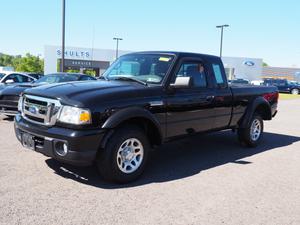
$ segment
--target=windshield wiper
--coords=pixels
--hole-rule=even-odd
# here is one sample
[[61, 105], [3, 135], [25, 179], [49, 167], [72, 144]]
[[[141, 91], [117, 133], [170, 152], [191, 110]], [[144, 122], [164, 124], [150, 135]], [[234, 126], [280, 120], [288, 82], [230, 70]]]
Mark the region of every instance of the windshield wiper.
[[137, 79], [130, 77], [120, 77], [122, 76], [114, 78], [113, 79], [113, 80], [128, 81], [133, 81], [141, 84], [145, 86], [149, 86], [148, 85], [147, 83]]

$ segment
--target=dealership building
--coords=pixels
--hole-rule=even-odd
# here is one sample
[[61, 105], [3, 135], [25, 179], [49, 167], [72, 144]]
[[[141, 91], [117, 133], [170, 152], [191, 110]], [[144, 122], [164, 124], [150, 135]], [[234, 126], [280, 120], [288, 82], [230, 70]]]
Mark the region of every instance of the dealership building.
[[292, 80], [300, 82], [300, 68], [296, 68], [278, 67], [271, 67], [267, 66], [269, 67], [263, 67], [262, 76], [264, 78], [272, 78], [285, 79]]
[[[86, 48], [70, 47], [66, 47], [65, 52], [65, 70], [76, 70], [82, 72], [86, 70], [90, 70], [94, 71], [97, 76], [103, 73], [108, 67], [115, 59], [116, 51], [111, 49], [98, 49]], [[262, 71], [262, 59], [242, 57], [222, 57], [223, 62], [226, 70], [226, 73], [229, 79], [233, 79], [240, 78], [251, 80], [257, 80], [261, 79]], [[54, 73], [58, 71], [60, 67], [62, 55], [61, 46], [45, 46], [44, 59], [44, 70], [45, 74]], [[130, 51], [124, 51], [120, 50], [119, 55], [130, 53]]]
[[[115, 59], [116, 52], [115, 50], [105, 49], [80, 48], [77, 47], [65, 47], [65, 66], [64, 70], [77, 70], [83, 72], [86, 70], [94, 70], [96, 75], [99, 75], [103, 73]], [[62, 51], [60, 46], [45, 46], [44, 53], [44, 73], [46, 74], [58, 72], [60, 69], [61, 60], [62, 56]], [[119, 56], [124, 54], [129, 53], [129, 51], [125, 51], [119, 50]]]

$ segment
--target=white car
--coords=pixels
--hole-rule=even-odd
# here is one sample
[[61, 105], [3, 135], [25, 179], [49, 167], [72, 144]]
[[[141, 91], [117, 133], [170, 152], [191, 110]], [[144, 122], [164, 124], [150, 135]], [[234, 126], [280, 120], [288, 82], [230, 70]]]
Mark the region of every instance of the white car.
[[0, 73], [0, 83], [6, 84], [21, 83], [26, 83], [31, 82], [36, 80], [37, 79], [33, 77], [24, 73], [12, 72], [11, 72], [7, 74], [3, 73]]
[[253, 86], [254, 85], [259, 86], [263, 84], [265, 82], [262, 80], [254, 80], [250, 82]]

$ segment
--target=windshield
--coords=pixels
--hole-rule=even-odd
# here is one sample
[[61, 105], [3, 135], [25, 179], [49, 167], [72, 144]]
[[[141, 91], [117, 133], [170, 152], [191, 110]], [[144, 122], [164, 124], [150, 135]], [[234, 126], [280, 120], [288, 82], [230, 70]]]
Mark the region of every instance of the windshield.
[[1, 73], [0, 74], [0, 80], [6, 75], [2, 73]]
[[35, 83], [48, 83], [46, 84], [58, 83], [63, 82], [76, 81], [78, 80], [78, 76], [72, 75], [53, 74], [49, 75], [46, 75], [34, 82]]
[[173, 61], [174, 57], [170, 55], [156, 54], [131, 54], [120, 57], [103, 75], [107, 80], [117, 79], [121, 77], [127, 77], [142, 81], [148, 83], [152, 83], [157, 84], [161, 83], [163, 79], [168, 71]]

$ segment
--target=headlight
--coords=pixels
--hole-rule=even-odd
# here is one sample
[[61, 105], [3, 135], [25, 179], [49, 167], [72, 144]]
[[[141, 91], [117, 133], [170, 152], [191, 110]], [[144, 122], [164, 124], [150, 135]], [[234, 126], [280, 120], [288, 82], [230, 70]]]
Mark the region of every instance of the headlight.
[[20, 96], [18, 102], [18, 111], [21, 112], [22, 110], [23, 98], [24, 97]]
[[78, 125], [90, 124], [91, 122], [91, 114], [89, 110], [75, 107], [67, 106], [63, 106], [62, 108], [59, 116], [58, 119], [60, 122]]

